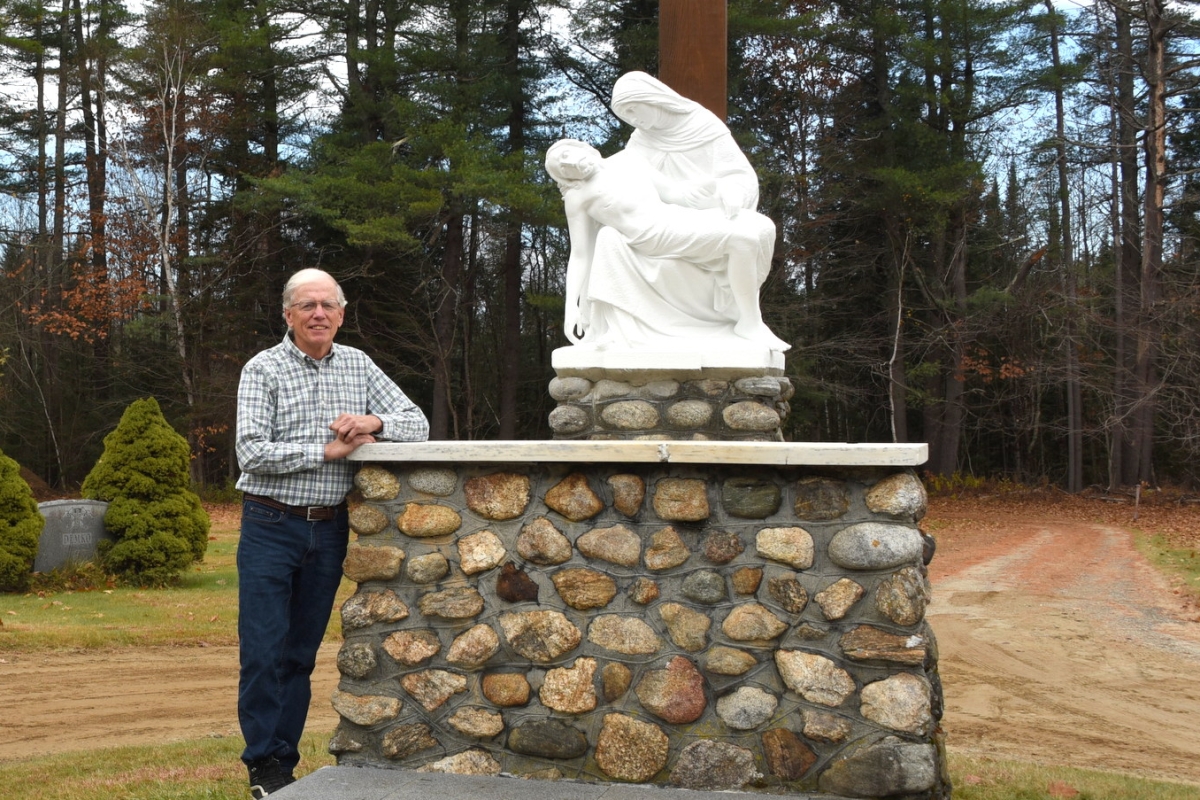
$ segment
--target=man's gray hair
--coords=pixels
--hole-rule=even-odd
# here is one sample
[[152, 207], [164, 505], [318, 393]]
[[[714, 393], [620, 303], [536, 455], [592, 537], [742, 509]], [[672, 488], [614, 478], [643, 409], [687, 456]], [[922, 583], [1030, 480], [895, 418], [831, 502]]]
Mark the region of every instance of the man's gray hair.
[[284, 312], [290, 307], [294, 293], [301, 286], [322, 279], [333, 281], [337, 292], [338, 303], [343, 308], [348, 304], [340, 284], [331, 275], [323, 270], [315, 268], [306, 268], [298, 271], [291, 276], [284, 288], [282, 298]]

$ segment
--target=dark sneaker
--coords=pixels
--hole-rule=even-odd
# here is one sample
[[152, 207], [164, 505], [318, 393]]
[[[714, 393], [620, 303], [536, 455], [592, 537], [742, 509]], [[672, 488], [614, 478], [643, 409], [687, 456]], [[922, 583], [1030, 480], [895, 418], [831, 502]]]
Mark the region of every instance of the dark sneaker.
[[249, 763], [248, 768], [251, 797], [255, 800], [260, 800], [294, 782], [293, 776], [284, 770], [277, 759], [270, 757]]

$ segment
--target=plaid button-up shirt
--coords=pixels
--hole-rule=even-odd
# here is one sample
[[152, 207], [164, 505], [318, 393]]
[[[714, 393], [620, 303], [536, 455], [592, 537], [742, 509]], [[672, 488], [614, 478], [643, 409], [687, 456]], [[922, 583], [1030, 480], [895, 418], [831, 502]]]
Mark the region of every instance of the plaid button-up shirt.
[[304, 354], [287, 335], [282, 343], [259, 353], [244, 365], [238, 390], [236, 453], [242, 472], [236, 487], [246, 493], [266, 496], [288, 505], [323, 506], [340, 504], [352, 488], [355, 465], [345, 459], [325, 462], [324, 445], [335, 437], [329, 426], [340, 414], [377, 415], [384, 425], [375, 438], [390, 441], [424, 441], [428, 435], [427, 417], [363, 351], [334, 343], [330, 353], [319, 361]]

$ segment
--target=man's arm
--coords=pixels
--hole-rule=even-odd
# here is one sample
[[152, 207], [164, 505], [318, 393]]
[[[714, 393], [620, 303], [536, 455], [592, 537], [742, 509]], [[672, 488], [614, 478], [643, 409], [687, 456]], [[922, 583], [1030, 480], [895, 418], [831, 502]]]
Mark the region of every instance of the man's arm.
[[279, 401], [277, 385], [259, 365], [251, 363], [243, 369], [238, 390], [235, 451], [241, 471], [253, 474], [289, 474], [318, 467], [326, 459], [323, 444], [279, 441], [273, 439], [274, 423]]

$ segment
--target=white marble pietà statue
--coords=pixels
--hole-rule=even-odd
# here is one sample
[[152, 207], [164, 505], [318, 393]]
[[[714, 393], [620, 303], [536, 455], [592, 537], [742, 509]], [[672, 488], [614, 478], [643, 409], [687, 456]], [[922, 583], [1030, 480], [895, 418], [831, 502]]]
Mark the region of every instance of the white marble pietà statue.
[[571, 139], [559, 141], [546, 152], [546, 167], [563, 192], [571, 242], [566, 291], [565, 333], [577, 350], [611, 352], [782, 352], [790, 346], [774, 335], [762, 321], [757, 293], [769, 270], [776, 232], [773, 222], [757, 212], [757, 177], [725, 126], [715, 115], [647, 74], [636, 72], [623, 75], [614, 86], [613, 112], [636, 128], [625, 148], [605, 160], [588, 144]]

